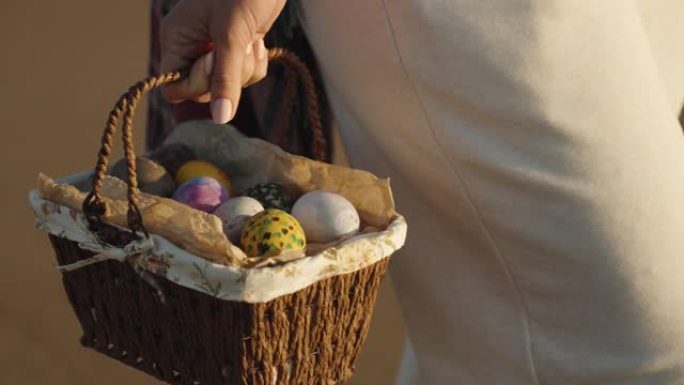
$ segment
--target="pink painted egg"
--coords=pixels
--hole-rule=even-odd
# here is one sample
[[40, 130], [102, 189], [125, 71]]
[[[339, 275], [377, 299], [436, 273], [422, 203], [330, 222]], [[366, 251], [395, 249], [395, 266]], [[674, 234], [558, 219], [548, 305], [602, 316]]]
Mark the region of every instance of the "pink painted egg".
[[177, 188], [173, 195], [173, 199], [197, 209], [210, 213], [214, 211], [220, 205], [228, 200], [229, 194], [219, 181], [210, 177], [197, 177], [186, 181]]

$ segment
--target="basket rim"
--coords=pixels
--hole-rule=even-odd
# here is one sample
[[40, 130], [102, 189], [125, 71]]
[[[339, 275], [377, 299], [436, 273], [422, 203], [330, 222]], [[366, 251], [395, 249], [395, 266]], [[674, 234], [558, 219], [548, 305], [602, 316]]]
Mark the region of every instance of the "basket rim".
[[[252, 303], [267, 302], [281, 296], [293, 293], [309, 286], [320, 280], [338, 275], [352, 273], [390, 256], [405, 244], [407, 225], [404, 217], [397, 212], [388, 227], [382, 231], [359, 234], [311, 256], [287, 262], [277, 266], [242, 267], [217, 264], [184, 250], [157, 234], [149, 234], [155, 245], [150, 252], [128, 260], [136, 266], [183, 286], [225, 300], [234, 300]], [[29, 200], [36, 216], [36, 227], [48, 233], [77, 242], [81, 247], [97, 253], [105, 253], [111, 249], [122, 250], [108, 245], [104, 245], [87, 229], [87, 222], [81, 211], [57, 204], [41, 197], [38, 189], [33, 189], [29, 194]], [[59, 183], [74, 183], [92, 175], [92, 170], [57, 179]], [[121, 227], [112, 225], [123, 231], [129, 231]]]

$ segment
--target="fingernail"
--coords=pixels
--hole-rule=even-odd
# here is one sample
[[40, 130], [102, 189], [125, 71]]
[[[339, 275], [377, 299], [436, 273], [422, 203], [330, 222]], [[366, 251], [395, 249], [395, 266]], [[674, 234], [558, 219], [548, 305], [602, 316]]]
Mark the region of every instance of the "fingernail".
[[205, 71], [207, 75], [211, 75], [213, 69], [214, 61], [214, 53], [213, 51], [208, 53], [205, 57], [204, 61]]
[[224, 98], [220, 98], [213, 101], [211, 107], [212, 117], [214, 122], [220, 124], [225, 124], [231, 119], [232, 115], [232, 103], [230, 99]]
[[257, 59], [260, 60], [264, 60], [266, 56], [266, 49], [265, 44], [263, 39], [259, 39], [258, 43], [257, 44]]
[[245, 54], [248, 55], [252, 54], [253, 52], [253, 44], [251, 41], [247, 46]]

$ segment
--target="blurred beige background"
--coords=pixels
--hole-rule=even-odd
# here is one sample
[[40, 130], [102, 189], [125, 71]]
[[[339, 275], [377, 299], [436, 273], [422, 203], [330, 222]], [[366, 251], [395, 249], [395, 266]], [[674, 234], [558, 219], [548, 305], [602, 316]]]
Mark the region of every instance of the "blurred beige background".
[[[6, 183], [0, 191], [0, 228], [2, 265], [0, 272], [0, 384], [99, 384], [154, 384], [158, 382], [150, 377], [81, 347], [77, 342], [81, 332], [61, 287], [60, 276], [53, 268], [53, 255], [46, 236], [33, 228], [33, 219], [27, 200], [27, 192], [34, 186], [37, 173], [44, 172], [53, 176], [61, 176], [93, 167], [100, 135], [108, 112], [116, 97], [134, 81], [146, 74], [148, 39], [148, 3], [144, 1], [69, 1], [5, 0], [0, 5], [0, 46], [2, 50], [0, 69], [0, 125], [3, 134], [0, 163]], [[381, 291], [368, 341], [359, 360], [356, 375], [349, 384], [391, 385], [403, 344], [403, 326], [390, 283], [387, 279]], [[142, 148], [144, 114], [140, 114], [136, 128], [138, 148]]]

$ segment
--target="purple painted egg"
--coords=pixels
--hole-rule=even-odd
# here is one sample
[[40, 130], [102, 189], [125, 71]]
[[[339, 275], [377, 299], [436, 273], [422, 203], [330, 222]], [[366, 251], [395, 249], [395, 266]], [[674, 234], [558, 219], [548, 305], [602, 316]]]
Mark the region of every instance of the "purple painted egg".
[[178, 187], [173, 195], [173, 199], [197, 209], [210, 213], [223, 203], [228, 200], [229, 194], [219, 181], [210, 177], [196, 177], [185, 182]]

